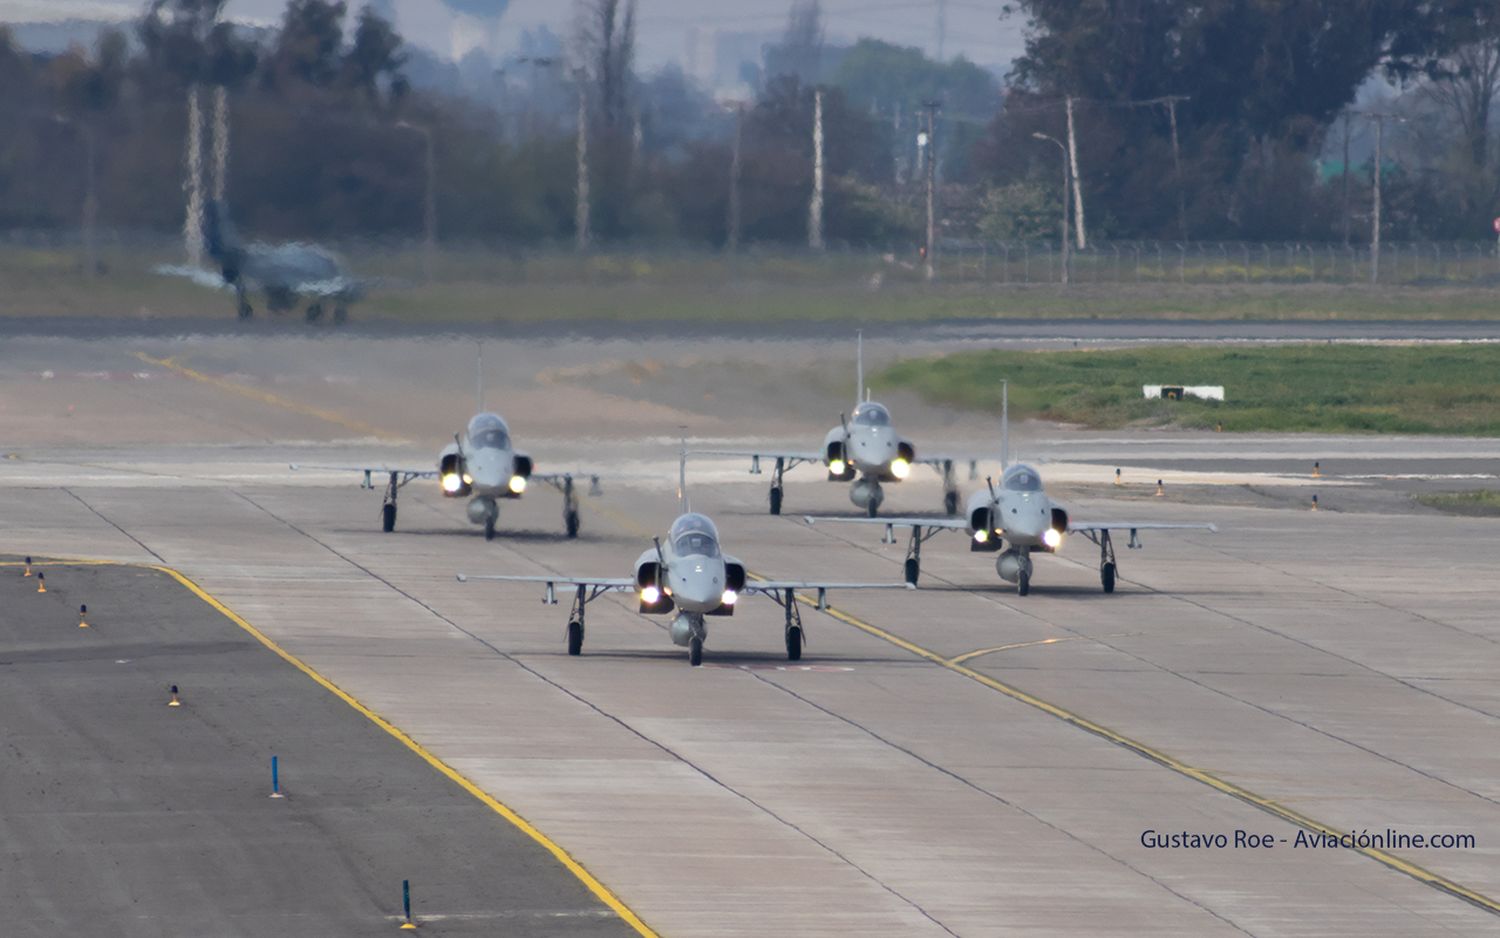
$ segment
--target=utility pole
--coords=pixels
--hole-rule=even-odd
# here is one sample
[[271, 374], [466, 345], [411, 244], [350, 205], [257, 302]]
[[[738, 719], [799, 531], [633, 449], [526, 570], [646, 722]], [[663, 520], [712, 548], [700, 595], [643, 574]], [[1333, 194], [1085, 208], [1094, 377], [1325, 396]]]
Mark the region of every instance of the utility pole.
[[813, 187], [809, 207], [808, 232], [809, 248], [815, 251], [824, 250], [823, 228], [824, 182], [823, 90], [817, 89], [814, 95], [813, 144]]
[[1076, 224], [1077, 248], [1086, 251], [1087, 245], [1083, 200], [1079, 178], [1074, 112], [1074, 98], [1068, 95], [1066, 102], [1067, 147], [1075, 206], [1074, 218]]
[[919, 137], [919, 145], [925, 149], [924, 166], [926, 181], [926, 221], [924, 263], [924, 278], [929, 281], [935, 278], [936, 226], [935, 192], [936, 188], [936, 161], [935, 116], [941, 104], [936, 101], [927, 101], [922, 104], [926, 114], [926, 126], [925, 133]]
[[185, 155], [187, 174], [183, 184], [186, 194], [186, 210], [183, 230], [184, 244], [187, 260], [191, 266], [201, 265], [203, 245], [203, 214], [204, 206], [202, 180], [202, 124], [198, 85], [195, 81], [187, 89], [188, 116]]
[[730, 185], [727, 227], [726, 248], [729, 253], [734, 253], [738, 250], [741, 224], [741, 183], [742, 161], [741, 155], [744, 115], [744, 103], [736, 103], [735, 123], [730, 171]]
[[1381, 246], [1382, 172], [1384, 122], [1388, 119], [1404, 123], [1404, 118], [1391, 114], [1380, 112], [1371, 112], [1366, 115], [1374, 121], [1376, 130], [1374, 152], [1370, 280], [1372, 285], [1378, 283]]
[[945, 61], [945, 48], [947, 17], [947, 0], [936, 0], [936, 60], [940, 63]]
[[578, 98], [576, 162], [576, 202], [575, 215], [576, 249], [581, 252], [588, 250], [590, 239], [590, 205], [588, 159], [588, 120], [584, 71], [579, 69], [574, 72]]
[[1069, 152], [1062, 142], [1051, 136], [1035, 131], [1032, 136], [1036, 139], [1050, 142], [1057, 146], [1061, 154], [1063, 171], [1061, 234], [1061, 283], [1067, 285], [1070, 281], [1070, 262], [1071, 258], [1069, 228], [1070, 203], [1069, 199], [1072, 180]]
[[1184, 184], [1182, 174], [1176, 109], [1177, 103], [1189, 100], [1187, 95], [1171, 95], [1161, 99], [1168, 111], [1177, 200], [1178, 223], [1180, 240], [1187, 242], [1187, 231]]
[[1346, 111], [1344, 115], [1344, 168], [1343, 179], [1344, 223], [1344, 246], [1349, 246], [1349, 127], [1355, 117]]

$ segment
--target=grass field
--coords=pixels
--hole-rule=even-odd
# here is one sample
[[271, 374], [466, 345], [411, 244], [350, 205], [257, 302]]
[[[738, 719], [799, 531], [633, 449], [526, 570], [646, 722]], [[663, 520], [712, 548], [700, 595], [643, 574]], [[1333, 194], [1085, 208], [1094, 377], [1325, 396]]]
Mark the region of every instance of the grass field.
[[[936, 359], [902, 361], [877, 377], [875, 384], [913, 389], [932, 402], [999, 413], [1002, 378], [1009, 381], [1012, 414], [1098, 428], [1155, 425], [1211, 429], [1221, 424], [1225, 431], [1299, 431], [1482, 435], [1500, 435], [1500, 347], [1487, 345], [1433, 346], [1316, 345], [1232, 348], [1172, 346], [1138, 350], [1037, 352], [964, 352]], [[1143, 384], [1204, 384], [1225, 386], [1225, 402], [1146, 400], [1141, 393]]]
[[[1474, 285], [1419, 286], [1279, 283], [1209, 284], [1149, 283], [1020, 285], [942, 278], [928, 285], [912, 267], [870, 254], [749, 253], [736, 258], [711, 253], [649, 254], [604, 253], [581, 256], [562, 250], [532, 253], [444, 249], [434, 256], [430, 281], [424, 278], [420, 251], [359, 249], [347, 253], [352, 273], [378, 281], [354, 312], [360, 320], [447, 323], [569, 321], [666, 321], [781, 322], [804, 320], [868, 322], [1041, 318], [1267, 320], [1500, 319], [1500, 300], [1495, 289]], [[0, 248], [0, 316], [232, 317], [232, 296], [150, 271], [157, 264], [182, 260], [173, 248], [108, 244], [100, 252], [105, 271], [94, 278], [82, 277], [76, 249]]]
[[1456, 514], [1475, 516], [1500, 516], [1500, 491], [1492, 490], [1477, 490], [1471, 491], [1421, 494], [1416, 496], [1416, 500], [1423, 505]]

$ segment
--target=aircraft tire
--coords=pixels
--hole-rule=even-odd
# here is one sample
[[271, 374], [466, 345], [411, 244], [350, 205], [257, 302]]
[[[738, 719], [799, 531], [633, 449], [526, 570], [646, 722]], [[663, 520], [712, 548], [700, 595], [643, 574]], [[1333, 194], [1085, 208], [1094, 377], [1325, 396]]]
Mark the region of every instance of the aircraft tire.
[[335, 305], [333, 316], [333, 323], [336, 325], [342, 325], [346, 323], [348, 319], [348, 310], [347, 306], [343, 304]]
[[1107, 562], [1101, 566], [1101, 580], [1104, 593], [1113, 593], [1115, 589], [1116, 575], [1116, 565], [1112, 562]]
[[305, 318], [306, 322], [311, 323], [318, 321], [324, 312], [320, 303], [313, 303], [308, 306], [305, 312]]
[[567, 648], [569, 656], [577, 656], [581, 654], [584, 637], [584, 628], [582, 623], [576, 620], [568, 622], [567, 633]]
[[956, 491], [945, 492], [944, 503], [946, 514], [950, 517], [956, 516], [958, 512], [959, 497]]
[[237, 318], [242, 321], [251, 319], [253, 315], [253, 308], [248, 301], [240, 300], [237, 306]]
[[486, 541], [492, 541], [495, 536], [495, 518], [492, 516], [486, 518], [484, 525], [484, 533]]
[[1018, 580], [1018, 596], [1025, 596], [1029, 594], [1030, 589], [1029, 574], [1023, 570], [1019, 575]]
[[695, 636], [690, 639], [689, 648], [689, 662], [692, 667], [701, 667], [703, 650], [703, 643], [701, 638]]
[[565, 529], [567, 538], [577, 538], [580, 526], [580, 518], [578, 512], [570, 510], [565, 513]]
[[791, 626], [786, 631], [786, 645], [788, 661], [800, 661], [802, 656], [803, 634], [801, 626]]
[[382, 509], [382, 531], [386, 533], [390, 533], [394, 531], [397, 517], [397, 506], [393, 504], [385, 504]]
[[920, 573], [920, 561], [914, 557], [906, 558], [904, 566], [904, 574], [906, 582], [913, 585], [917, 584]]
[[872, 500], [867, 506], [867, 513], [868, 517], [873, 518], [877, 517], [878, 511], [878, 505]]
[[777, 486], [773, 486], [770, 490], [769, 497], [769, 513], [774, 516], [780, 515], [782, 506], [783, 496], [783, 491], [781, 487]]

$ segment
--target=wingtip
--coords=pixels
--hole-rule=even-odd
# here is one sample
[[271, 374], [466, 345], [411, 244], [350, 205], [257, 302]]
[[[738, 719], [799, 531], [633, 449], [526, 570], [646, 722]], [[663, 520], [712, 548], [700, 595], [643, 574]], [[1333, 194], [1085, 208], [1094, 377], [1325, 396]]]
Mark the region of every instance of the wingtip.
[[1212, 533], [1217, 533], [1219, 529], [1218, 528], [1217, 524], [1209, 523], [1208, 526], [1208, 530]]
[[816, 518], [812, 516], [807, 516], [803, 516], [804, 523], [810, 526], [816, 524]]
[[468, 575], [460, 573], [456, 575], [456, 580], [461, 583], [468, 582]]
[[908, 581], [904, 584], [907, 591], [913, 591], [917, 589], [916, 584]]
[[301, 468], [299, 464], [292, 463], [288, 466], [290, 470], [294, 470], [295, 471]]

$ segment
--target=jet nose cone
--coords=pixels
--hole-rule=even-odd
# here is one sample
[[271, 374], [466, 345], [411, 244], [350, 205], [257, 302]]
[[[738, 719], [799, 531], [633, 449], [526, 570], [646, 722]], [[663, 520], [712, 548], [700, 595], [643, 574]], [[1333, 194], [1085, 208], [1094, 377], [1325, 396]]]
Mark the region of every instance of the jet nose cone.
[[481, 449], [469, 455], [465, 466], [466, 470], [474, 481], [474, 486], [482, 488], [501, 488], [507, 483], [510, 467], [510, 460], [507, 454], [499, 450]]
[[716, 609], [721, 604], [724, 587], [724, 573], [722, 567], [706, 560], [700, 561], [690, 558], [672, 565], [670, 578], [673, 588], [673, 597], [679, 607], [689, 611], [704, 612]]

